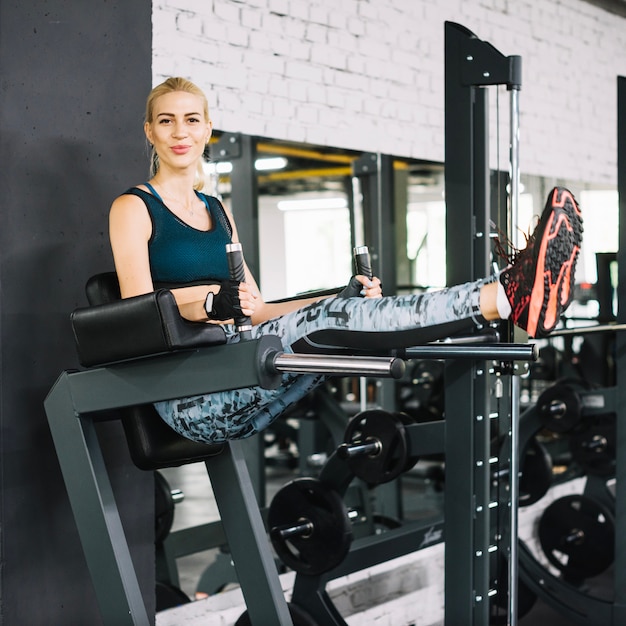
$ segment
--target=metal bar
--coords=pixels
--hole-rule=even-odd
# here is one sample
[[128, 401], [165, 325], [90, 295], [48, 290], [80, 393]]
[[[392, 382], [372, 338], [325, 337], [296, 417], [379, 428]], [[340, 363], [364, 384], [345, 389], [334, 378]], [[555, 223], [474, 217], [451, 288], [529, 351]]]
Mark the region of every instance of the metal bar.
[[413, 347], [406, 350], [406, 358], [440, 359], [475, 359], [509, 361], [535, 361], [538, 356], [538, 350], [536, 344], [503, 344], [495, 346], [487, 345], [464, 345], [456, 346], [442, 343]]
[[208, 459], [205, 463], [207, 468], [237, 574], [252, 624], [272, 624], [278, 626], [293, 626], [282, 589], [259, 508], [250, 478], [240, 441], [231, 441], [222, 453]]
[[[474, 528], [484, 522], [484, 515], [476, 512], [474, 498], [474, 438], [475, 400], [472, 364], [458, 360], [446, 362], [445, 377], [446, 436], [445, 459], [454, 459], [454, 463], [446, 463], [446, 483], [444, 505], [445, 535], [445, 605], [444, 626], [474, 625], [475, 593], [474, 564]], [[475, 98], [476, 90], [463, 82], [463, 64], [474, 55], [466, 52], [468, 41], [474, 36], [469, 30], [456, 24], [445, 22], [445, 169], [447, 285], [460, 284], [477, 278], [473, 240], [476, 229], [475, 184]], [[425, 346], [410, 351], [418, 358], [444, 358], [446, 349], [453, 351], [456, 360], [459, 356], [458, 348], [446, 346]]]
[[600, 324], [593, 326], [575, 327], [573, 328], [557, 329], [550, 333], [550, 337], [565, 336], [572, 335], [576, 336], [586, 334], [621, 331], [626, 330], [626, 324], [622, 323], [617, 323], [613, 324]]
[[[214, 346], [193, 351], [177, 352], [152, 358], [148, 358], [72, 373], [68, 378], [75, 409], [78, 414], [144, 404], [174, 398], [192, 396], [210, 392], [260, 384], [258, 368], [257, 341], [228, 345]], [[236, 372], [227, 365], [236, 363]]]
[[47, 417], [67, 491], [104, 624], [110, 626], [147, 626], [151, 623], [144, 603], [108, 475], [97, 439], [94, 423], [75, 414], [67, 374], [63, 374], [57, 382], [44, 402]]
[[519, 221], [519, 188], [520, 178], [519, 155], [519, 89], [515, 88], [510, 91], [510, 171], [511, 175], [510, 186], [510, 215], [509, 238], [517, 248], [518, 247]]
[[[508, 597], [507, 626], [517, 626], [518, 586], [518, 563], [517, 552], [519, 461], [519, 404], [520, 386], [518, 377], [513, 375], [511, 383], [511, 434], [509, 490], [509, 517], [508, 550], [509, 554], [508, 565]], [[510, 169], [511, 173], [510, 210], [510, 216], [512, 227], [509, 236], [517, 247], [519, 192], [519, 89], [516, 85], [510, 92]]]
[[519, 415], [520, 380], [518, 376], [513, 376], [511, 382], [511, 411], [510, 454], [509, 491], [509, 503], [508, 566], [508, 599], [507, 626], [517, 626], [518, 604], [518, 512], [519, 490]]
[[403, 360], [393, 357], [389, 358], [385, 357], [348, 356], [326, 355], [312, 355], [280, 353], [270, 358], [272, 368], [280, 372], [315, 373], [339, 375], [369, 376], [399, 378], [404, 374], [405, 366]]
[[[626, 291], [623, 287], [626, 283], [626, 77], [618, 77], [617, 91], [618, 95], [617, 181], [619, 198], [619, 245], [617, 253], [618, 269], [618, 283], [620, 287], [617, 291], [618, 302], [617, 313], [617, 323], [626, 326]], [[616, 528], [622, 529], [626, 523], [626, 421], [623, 417], [626, 404], [626, 333], [617, 333], [615, 346], [617, 387], [616, 398], [616, 406], [620, 408], [617, 418], [616, 471], [615, 517], [616, 515]], [[617, 532], [615, 539], [615, 556], [614, 605], [613, 626], [626, 623], [626, 533]]]

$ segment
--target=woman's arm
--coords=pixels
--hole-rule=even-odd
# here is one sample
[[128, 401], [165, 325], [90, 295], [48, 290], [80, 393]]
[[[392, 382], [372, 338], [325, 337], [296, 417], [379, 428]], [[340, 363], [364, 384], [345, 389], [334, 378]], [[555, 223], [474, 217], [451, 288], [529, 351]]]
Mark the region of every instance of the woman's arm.
[[124, 195], [117, 198], [112, 204], [109, 215], [109, 234], [116, 272], [119, 280], [122, 298], [132, 297], [153, 291], [153, 284], [149, 267], [148, 244], [152, 229], [151, 221], [145, 205], [138, 197], [131, 195]]
[[[109, 231], [115, 266], [123, 298], [149, 293], [154, 290], [149, 264], [148, 243], [152, 230], [152, 224], [147, 210], [142, 200], [134, 195], [124, 195], [117, 198], [112, 205], [109, 217]], [[241, 284], [239, 290], [240, 304], [244, 315], [250, 317], [254, 325], [299, 309], [307, 305], [331, 296], [311, 297], [276, 303], [266, 303], [263, 299], [255, 279], [245, 264], [246, 282]], [[172, 290], [182, 316], [191, 321], [208, 321], [204, 305], [209, 290], [218, 295], [220, 289], [220, 285], [199, 285]], [[366, 297], [381, 297], [380, 280], [373, 278], [370, 286], [365, 277], [359, 277], [364, 285]], [[227, 211], [233, 229], [232, 242], [239, 242], [236, 226], [231, 214]]]

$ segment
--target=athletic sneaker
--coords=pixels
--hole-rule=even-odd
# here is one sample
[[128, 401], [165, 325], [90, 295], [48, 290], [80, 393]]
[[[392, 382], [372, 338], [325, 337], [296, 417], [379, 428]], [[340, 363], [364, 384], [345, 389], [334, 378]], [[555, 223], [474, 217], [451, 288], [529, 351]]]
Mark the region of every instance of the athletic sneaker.
[[572, 301], [574, 288], [575, 268], [580, 249], [583, 229], [581, 211], [572, 193], [563, 187], [555, 187], [550, 193], [539, 223], [528, 241], [525, 249], [515, 254], [512, 264], [501, 272], [499, 279], [504, 288], [512, 310], [510, 317], [514, 324], [527, 331], [528, 335], [534, 338], [546, 336], [554, 329], [562, 314]]

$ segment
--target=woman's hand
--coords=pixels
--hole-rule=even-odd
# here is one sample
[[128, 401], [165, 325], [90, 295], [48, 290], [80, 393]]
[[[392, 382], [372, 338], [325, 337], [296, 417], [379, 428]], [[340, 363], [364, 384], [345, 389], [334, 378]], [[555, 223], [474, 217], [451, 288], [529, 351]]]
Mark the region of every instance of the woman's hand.
[[239, 301], [243, 315], [247, 317], [252, 317], [262, 302], [259, 291], [256, 286], [241, 282], [239, 285]]
[[361, 275], [355, 276], [363, 286], [363, 289], [360, 294], [367, 298], [381, 298], [383, 294], [382, 293], [382, 287], [380, 279], [374, 277], [370, 279]]
[[338, 293], [336, 297], [341, 298], [361, 297], [374, 298], [382, 297], [382, 289], [380, 280], [376, 277], [369, 279], [368, 277], [361, 275], [352, 276], [348, 284], [342, 291]]

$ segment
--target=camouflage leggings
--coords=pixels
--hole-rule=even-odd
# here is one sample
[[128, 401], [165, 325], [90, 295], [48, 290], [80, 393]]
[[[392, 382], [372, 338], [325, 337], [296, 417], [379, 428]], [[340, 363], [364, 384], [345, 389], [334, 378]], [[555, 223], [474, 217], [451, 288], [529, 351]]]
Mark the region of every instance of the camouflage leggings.
[[[320, 330], [361, 331], [376, 333], [397, 333], [386, 337], [398, 337], [397, 349], [421, 343], [414, 340], [420, 329], [429, 330], [422, 343], [447, 336], [452, 323], [460, 323], [468, 329], [480, 324], [479, 296], [480, 288], [486, 281], [482, 280], [424, 294], [386, 297], [378, 299], [348, 298], [344, 299], [329, 298], [253, 327], [253, 337], [268, 334], [279, 335], [286, 352], [297, 341]], [[155, 408], [167, 424], [180, 434], [195, 441], [215, 443], [235, 438], [245, 438], [263, 430], [288, 408], [325, 380], [325, 375], [284, 374], [281, 387], [274, 390], [251, 387], [156, 403]], [[233, 326], [224, 326], [230, 342], [238, 342], [238, 336]], [[400, 331], [412, 331], [409, 345]]]

